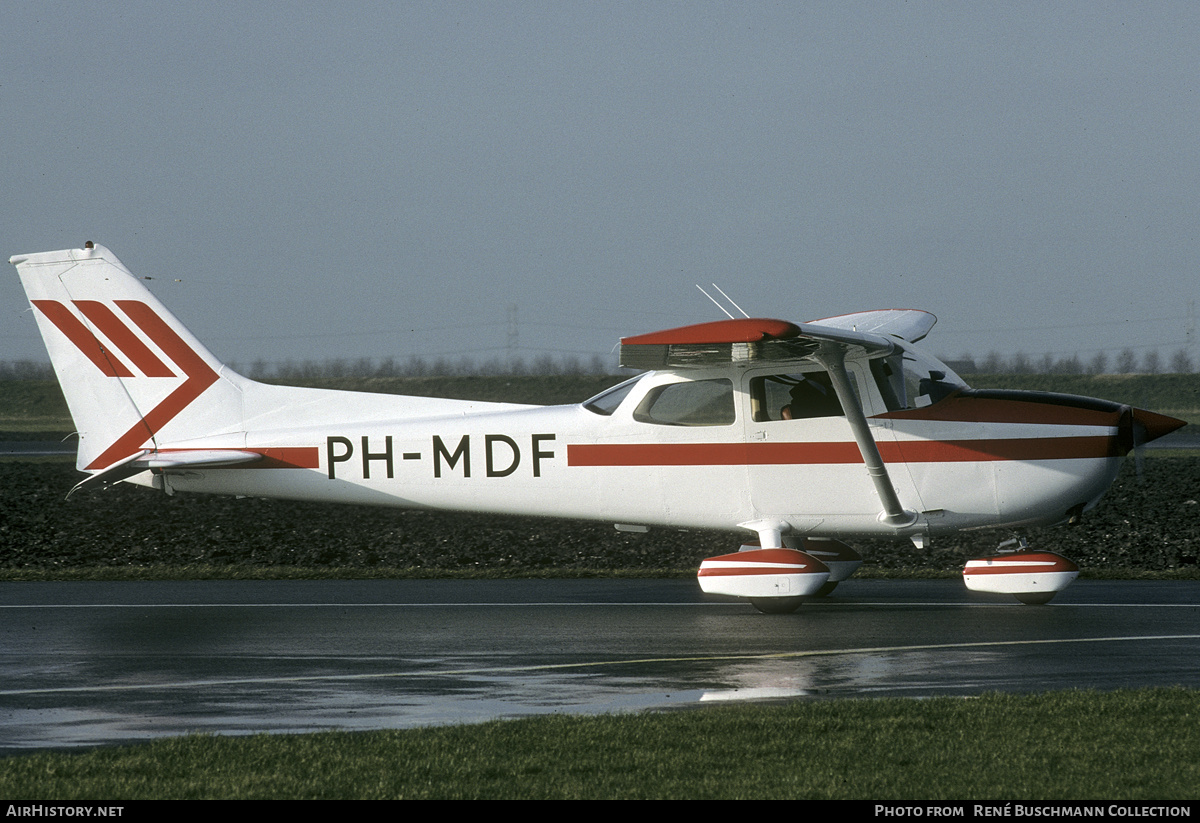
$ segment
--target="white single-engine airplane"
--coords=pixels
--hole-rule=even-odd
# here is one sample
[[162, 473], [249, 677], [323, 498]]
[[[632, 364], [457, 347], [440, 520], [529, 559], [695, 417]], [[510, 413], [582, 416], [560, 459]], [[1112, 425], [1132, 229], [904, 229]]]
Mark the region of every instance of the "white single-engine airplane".
[[[648, 370], [579, 405], [541, 407], [262, 385], [236, 374], [216, 360], [105, 247], [88, 243], [84, 248], [13, 256], [79, 434], [77, 467], [89, 475], [79, 486], [125, 481], [164, 490], [601, 520], [639, 531], [651, 526], [711, 528], [748, 533], [741, 551], [703, 561], [698, 578], [704, 591], [746, 598], [763, 612], [787, 612], [853, 573], [861, 559], [838, 537], [907, 537], [920, 547], [933, 536], [965, 530], [1028, 527], [1074, 521], [1099, 501], [1129, 450], [1184, 425], [1184, 421], [1102, 400], [1036, 392], [972, 390], [947, 367], [915, 346], [936, 323], [933, 314], [912, 310], [871, 311], [800, 324], [759, 318], [729, 319], [621, 339], [621, 366]], [[1022, 549], [969, 563], [963, 575], [971, 589], [1012, 593], [1025, 602], [1045, 602], [1074, 578], [1078, 567], [1059, 555]]]

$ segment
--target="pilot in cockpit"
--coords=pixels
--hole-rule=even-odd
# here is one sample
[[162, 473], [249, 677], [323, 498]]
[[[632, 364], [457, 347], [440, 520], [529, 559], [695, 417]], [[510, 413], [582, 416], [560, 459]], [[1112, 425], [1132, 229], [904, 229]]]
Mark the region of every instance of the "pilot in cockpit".
[[843, 415], [842, 407], [837, 397], [830, 378], [827, 373], [812, 373], [801, 376], [789, 391], [790, 402], [781, 408], [781, 418], [785, 420], [837, 416]]

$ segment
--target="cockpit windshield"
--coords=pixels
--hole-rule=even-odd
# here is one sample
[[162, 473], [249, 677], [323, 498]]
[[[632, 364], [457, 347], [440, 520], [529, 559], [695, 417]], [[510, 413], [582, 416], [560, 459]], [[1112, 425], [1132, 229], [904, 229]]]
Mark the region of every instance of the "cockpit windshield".
[[915, 350], [898, 346], [890, 356], [870, 360], [870, 370], [889, 412], [924, 407], [937, 402], [955, 390], [966, 388], [965, 382], [944, 364]]

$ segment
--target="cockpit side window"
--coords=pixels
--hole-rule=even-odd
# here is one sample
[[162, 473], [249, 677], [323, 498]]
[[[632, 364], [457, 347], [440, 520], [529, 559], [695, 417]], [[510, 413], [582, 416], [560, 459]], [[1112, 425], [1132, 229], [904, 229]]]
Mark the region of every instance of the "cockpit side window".
[[[827, 371], [815, 371], [806, 373], [772, 375], [750, 379], [752, 417], [755, 422], [759, 422], [844, 416], [844, 412]], [[854, 373], [849, 373], [851, 384], [857, 396], [858, 391]]]
[[662, 425], [689, 426], [720, 426], [734, 424], [736, 415], [732, 380], [727, 379], [714, 379], [672, 383], [651, 390], [634, 411], [634, 420]]

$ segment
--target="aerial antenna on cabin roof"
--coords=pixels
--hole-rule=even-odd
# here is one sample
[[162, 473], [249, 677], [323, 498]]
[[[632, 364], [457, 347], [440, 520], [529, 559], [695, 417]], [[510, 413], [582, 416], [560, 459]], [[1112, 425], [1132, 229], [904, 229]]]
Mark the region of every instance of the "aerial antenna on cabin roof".
[[[749, 318], [748, 314], [720, 288], [716, 283], [710, 285], [735, 309], [745, 318]], [[697, 288], [724, 313], [730, 319], [735, 319], [733, 314], [703, 288], [698, 283]]]

